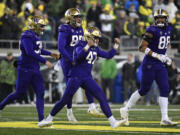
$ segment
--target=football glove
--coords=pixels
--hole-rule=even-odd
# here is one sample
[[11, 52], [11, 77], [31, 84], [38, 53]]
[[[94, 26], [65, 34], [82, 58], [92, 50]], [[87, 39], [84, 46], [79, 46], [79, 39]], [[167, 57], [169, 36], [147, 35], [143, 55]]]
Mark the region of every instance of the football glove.
[[160, 54], [153, 52], [152, 54], [152, 58], [153, 57], [159, 60], [163, 63], [166, 63], [167, 59], [166, 57], [168, 56], [161, 54]]
[[172, 59], [167, 56], [166, 57], [166, 63], [169, 67], [172, 63]]

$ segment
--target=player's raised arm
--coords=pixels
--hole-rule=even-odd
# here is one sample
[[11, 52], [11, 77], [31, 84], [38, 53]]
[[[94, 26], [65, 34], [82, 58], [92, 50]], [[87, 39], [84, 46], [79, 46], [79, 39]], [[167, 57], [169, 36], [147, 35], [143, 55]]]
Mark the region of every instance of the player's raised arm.
[[120, 39], [116, 38], [113, 40], [115, 40], [115, 44], [113, 48], [114, 49], [112, 49], [108, 52], [106, 52], [98, 48], [99, 40], [100, 36], [101, 38], [101, 33], [99, 29], [95, 27], [89, 27], [85, 30], [84, 35], [84, 37], [87, 42], [86, 46], [84, 46], [83, 50], [85, 51], [83, 52], [88, 52], [89, 48], [94, 47], [92, 46], [97, 47], [97, 55], [104, 58], [108, 58], [108, 59], [113, 57], [118, 49], [120, 43]]
[[110, 51], [107, 52], [102, 50], [98, 48], [98, 56], [104, 58], [109, 59], [113, 57], [116, 53], [118, 50], [120, 43], [120, 39], [119, 38], [115, 38], [114, 41], [115, 43], [113, 47]]

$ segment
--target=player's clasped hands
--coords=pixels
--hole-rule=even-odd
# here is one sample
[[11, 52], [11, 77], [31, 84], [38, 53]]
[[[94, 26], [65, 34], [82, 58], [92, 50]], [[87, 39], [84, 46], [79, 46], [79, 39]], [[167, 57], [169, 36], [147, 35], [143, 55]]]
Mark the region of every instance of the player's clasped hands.
[[163, 63], [167, 62], [166, 61], [166, 56], [162, 54], [157, 54], [157, 59], [161, 61]]
[[172, 63], [172, 59], [167, 56], [166, 57], [166, 63], [167, 65], [171, 65]]
[[61, 58], [59, 57], [61, 57], [59, 53], [51, 53], [51, 57], [57, 60]]
[[166, 65], [171, 65], [172, 61], [168, 56], [162, 54], [158, 54], [157, 59], [164, 63], [168, 64]]

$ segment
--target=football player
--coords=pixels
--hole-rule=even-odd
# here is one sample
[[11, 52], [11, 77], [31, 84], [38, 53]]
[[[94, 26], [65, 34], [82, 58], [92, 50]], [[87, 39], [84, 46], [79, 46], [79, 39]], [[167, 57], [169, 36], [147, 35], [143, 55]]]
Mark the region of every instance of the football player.
[[136, 91], [133, 93], [125, 107], [120, 109], [121, 117], [126, 120], [125, 125], [129, 125], [128, 118], [128, 112], [131, 107], [143, 96], [147, 94], [150, 89], [154, 79], [156, 81], [159, 87], [160, 92], [159, 103], [161, 111], [161, 116], [162, 114], [160, 125], [163, 126], [173, 126], [177, 125], [177, 122], [174, 122], [169, 119], [168, 114], [168, 99], [169, 93], [168, 74], [164, 64], [172, 65], [171, 64], [172, 60], [166, 55], [166, 51], [170, 44], [170, 38], [172, 34], [172, 30], [171, 26], [168, 22], [168, 15], [166, 11], [162, 9], [158, 9], [158, 10], [154, 12], [154, 24], [148, 27], [147, 28], [142, 40], [140, 44], [139, 50], [144, 53], [145, 53], [145, 56], [142, 63], [142, 77], [140, 85], [140, 89]]
[[109, 59], [113, 57], [118, 49], [120, 41], [117, 37], [115, 40], [115, 44], [113, 48], [108, 52], [103, 51], [98, 47], [99, 39], [101, 36], [101, 34], [97, 27], [88, 27], [85, 31], [84, 38], [83, 40], [78, 42], [74, 50], [74, 60], [75, 64], [73, 66], [70, 70], [68, 74], [70, 77], [67, 82], [67, 86], [64, 94], [62, 98], [56, 104], [53, 108], [46, 120], [45, 126], [51, 124], [54, 116], [71, 100], [73, 96], [80, 86], [83, 88], [96, 98], [100, 103], [101, 108], [104, 113], [108, 119], [112, 128], [116, 128], [124, 122], [126, 120], [121, 120], [119, 121], [115, 119], [108, 104], [106, 97], [104, 93], [93, 78], [91, 73], [93, 65], [98, 56], [99, 57], [100, 57]]
[[45, 24], [46, 26], [45, 20], [41, 17], [37, 16], [33, 16], [29, 18], [28, 23], [28, 30], [24, 31], [21, 35], [20, 41], [20, 45], [21, 55], [18, 61], [17, 66], [17, 74], [16, 91], [13, 93], [7, 96], [0, 104], [0, 111], [8, 104], [15, 100], [16, 99], [23, 97], [24, 94], [26, 94], [27, 88], [31, 85], [32, 85], [36, 95], [36, 106], [38, 114], [39, 120], [38, 126], [41, 127], [41, 125], [42, 121], [44, 124], [44, 93], [45, 89], [42, 75], [41, 75], [39, 62], [46, 64], [50, 69], [52, 66], [52, 64], [41, 56], [42, 55], [47, 55], [51, 56], [56, 59], [59, 59], [60, 55], [57, 53], [52, 53], [43, 49], [42, 42], [39, 35], [43, 34], [44, 28]]
[[[64, 24], [60, 25], [58, 29], [59, 33], [58, 38], [58, 49], [62, 56], [60, 63], [63, 71], [64, 77], [66, 81], [67, 82], [69, 78], [68, 73], [69, 71], [72, 67], [74, 63], [73, 58], [73, 50], [76, 44], [79, 40], [82, 40], [83, 35], [84, 35], [82, 26], [81, 25], [81, 14], [78, 8], [69, 8], [65, 13], [66, 24]], [[88, 111], [89, 114], [92, 114], [92, 116], [103, 117], [104, 115], [97, 110], [92, 96], [90, 95], [88, 91], [85, 92], [88, 102], [90, 105]], [[69, 102], [67, 105], [67, 114], [68, 120], [74, 123], [77, 123], [77, 121], [73, 114], [72, 109], [72, 100], [69, 100]]]

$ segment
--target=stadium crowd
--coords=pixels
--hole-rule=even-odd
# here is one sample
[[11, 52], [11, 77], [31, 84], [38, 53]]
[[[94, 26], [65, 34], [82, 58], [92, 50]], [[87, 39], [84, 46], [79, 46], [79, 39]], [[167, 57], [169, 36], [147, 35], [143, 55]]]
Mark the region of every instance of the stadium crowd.
[[[173, 28], [173, 34], [172, 39], [176, 41], [180, 41], [180, 36], [176, 36], [180, 34], [180, 1], [176, 0], [57, 0], [0, 0], [0, 39], [13, 39], [18, 40], [21, 32], [27, 29], [27, 21], [30, 16], [33, 15], [43, 16], [46, 20], [47, 25], [45, 27], [45, 31], [42, 40], [47, 41], [57, 41], [58, 33], [58, 26], [63, 23], [65, 23], [64, 12], [69, 8], [75, 7], [80, 9], [83, 15], [82, 18], [82, 25], [84, 29], [88, 26], [97, 26], [101, 30], [103, 34], [111, 38], [118, 37], [125, 35], [129, 37], [130, 39], [134, 37], [140, 37], [145, 33], [146, 27], [153, 23], [153, 12], [160, 8], [164, 9], [168, 12], [169, 16], [168, 21], [172, 24]], [[139, 87], [138, 77], [137, 73], [140, 66], [139, 58], [135, 57], [134, 63], [131, 59], [135, 56], [128, 54], [128, 62], [122, 67], [123, 72], [124, 98], [125, 102], [133, 91], [128, 92], [130, 89], [134, 89]], [[170, 99], [171, 103], [176, 103], [180, 101], [173, 100], [177, 95], [178, 84], [180, 80], [179, 74], [177, 71], [175, 64], [174, 63], [171, 67], [167, 67], [169, 75], [170, 88], [173, 92], [172, 96]], [[106, 71], [103, 75], [103, 63], [100, 68], [101, 78], [103, 80], [110, 80], [115, 79], [117, 72], [112, 76], [112, 72], [108, 76]], [[2, 69], [5, 64], [1, 60], [0, 69], [0, 79], [4, 72]], [[154, 103], [158, 102], [157, 101], [157, 90], [155, 90], [154, 95]], [[112, 102], [112, 90], [110, 90], [110, 94], [109, 101]], [[180, 54], [180, 45], [176, 46], [177, 49]], [[151, 99], [147, 95], [147, 103], [149, 103]], [[102, 83], [102, 88], [106, 89], [106, 85]], [[115, 62], [108, 63], [111, 65], [116, 65]], [[111, 89], [112, 84], [109, 84], [109, 89]], [[1, 85], [5, 83], [7, 82], [1, 82]], [[157, 87], [155, 83], [153, 88]], [[6, 55], [10, 57], [10, 53]], [[53, 46], [48, 46], [49, 49]], [[9, 72], [14, 75], [14, 72]], [[8, 60], [4, 61], [8, 63]], [[7, 70], [7, 67], [3, 68]], [[127, 88], [125, 86], [131, 86]], [[132, 80], [128, 79], [131, 78]]]
[[141, 37], [144, 32], [146, 27], [152, 24], [153, 18], [152, 14], [155, 10], [159, 8], [166, 9], [169, 15], [169, 19], [168, 21], [172, 23], [174, 27], [174, 34], [173, 38], [176, 40], [179, 40], [177, 35], [180, 31], [178, 28], [179, 24], [180, 16], [180, 10], [179, 12], [180, 2], [177, 0], [63, 0], [59, 1], [53, 0], [7, 0], [0, 0], [0, 39], [18, 39], [20, 33], [26, 29], [27, 25], [27, 20], [30, 15], [40, 15], [47, 19], [46, 20], [48, 24], [45, 29], [45, 33], [42, 40], [48, 40], [52, 41], [57, 39], [57, 27], [61, 24], [65, 22], [64, 16], [64, 12], [69, 8], [74, 7], [79, 8], [83, 14], [82, 24], [84, 29], [88, 26], [94, 25], [98, 27], [104, 34], [112, 38], [118, 36], [127, 35], [131, 37], [133, 36], [137, 36]]

